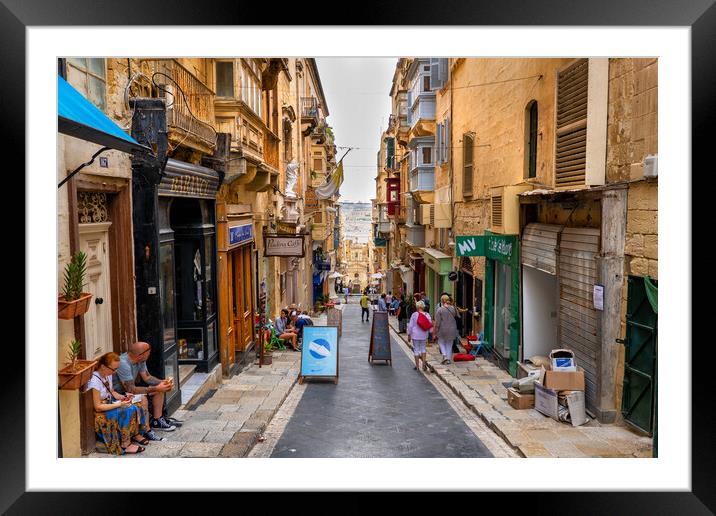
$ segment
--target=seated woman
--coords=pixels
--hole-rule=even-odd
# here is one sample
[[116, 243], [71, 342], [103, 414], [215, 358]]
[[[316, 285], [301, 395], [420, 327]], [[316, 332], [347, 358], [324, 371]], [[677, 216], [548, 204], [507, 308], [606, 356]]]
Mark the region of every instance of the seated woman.
[[298, 333], [296, 329], [290, 326], [290, 322], [288, 317], [289, 313], [287, 309], [282, 309], [280, 317], [276, 319], [275, 325], [278, 335], [278, 337], [288, 344], [296, 351], [298, 350], [297, 343]]
[[131, 393], [124, 396], [113, 390], [112, 375], [120, 366], [120, 356], [110, 351], [98, 358], [98, 365], [87, 385], [87, 391], [92, 390], [93, 402], [95, 411], [94, 426], [95, 431], [102, 439], [109, 453], [120, 455], [142, 453], [149, 440], [142, 436], [142, 431], [149, 431], [147, 411], [143, 405], [147, 403], [144, 395], [141, 404], [133, 403]]

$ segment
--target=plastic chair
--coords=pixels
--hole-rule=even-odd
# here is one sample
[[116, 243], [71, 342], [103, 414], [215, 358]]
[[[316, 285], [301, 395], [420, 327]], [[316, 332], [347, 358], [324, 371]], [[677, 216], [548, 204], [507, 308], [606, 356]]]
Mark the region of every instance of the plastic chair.
[[480, 332], [477, 338], [477, 346], [473, 345], [473, 347], [469, 353], [475, 356], [479, 356], [480, 352], [483, 348], [484, 340], [484, 332]]

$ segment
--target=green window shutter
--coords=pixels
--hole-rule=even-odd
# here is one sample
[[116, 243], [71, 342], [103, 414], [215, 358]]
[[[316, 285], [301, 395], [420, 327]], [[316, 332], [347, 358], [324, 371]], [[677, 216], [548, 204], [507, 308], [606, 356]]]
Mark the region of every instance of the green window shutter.
[[450, 122], [449, 117], [445, 119], [445, 146], [444, 161], [447, 162], [450, 160], [450, 150], [451, 152], [450, 143]]

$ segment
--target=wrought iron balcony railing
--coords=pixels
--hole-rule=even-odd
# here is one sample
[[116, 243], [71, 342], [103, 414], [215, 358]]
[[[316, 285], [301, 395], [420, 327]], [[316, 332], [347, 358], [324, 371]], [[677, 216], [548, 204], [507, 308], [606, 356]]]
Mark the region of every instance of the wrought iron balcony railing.
[[188, 136], [193, 137], [205, 146], [213, 149], [216, 144], [216, 132], [213, 127], [214, 121], [214, 103], [215, 93], [175, 59], [148, 59], [143, 61], [148, 64], [153, 81], [157, 86], [157, 95], [166, 99], [167, 105], [167, 125], [169, 130], [180, 130]]

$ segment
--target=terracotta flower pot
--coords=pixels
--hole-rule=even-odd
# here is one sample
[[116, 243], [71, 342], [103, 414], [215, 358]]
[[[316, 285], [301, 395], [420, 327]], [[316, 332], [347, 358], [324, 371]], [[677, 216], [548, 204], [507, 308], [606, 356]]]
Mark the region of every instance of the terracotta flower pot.
[[89, 310], [90, 301], [93, 296], [91, 293], [83, 293], [79, 299], [72, 301], [65, 301], [62, 295], [58, 296], [58, 318], [63, 319], [72, 319], [85, 313]]
[[271, 365], [272, 363], [272, 353], [270, 352], [264, 352], [263, 359], [263, 365]]
[[88, 360], [77, 360], [73, 368], [73, 364], [68, 364], [58, 371], [58, 385], [61, 390], [76, 390], [80, 388], [89, 381], [94, 370], [97, 362]]

